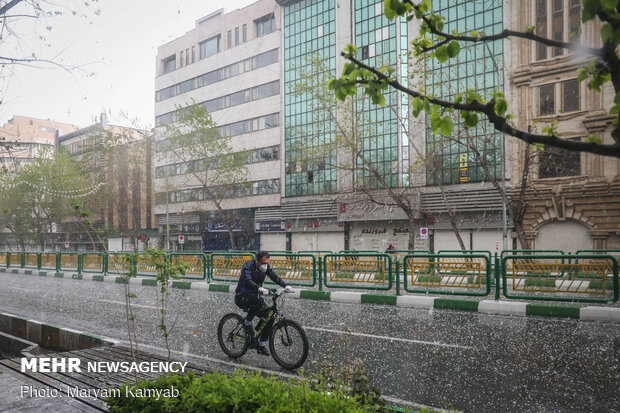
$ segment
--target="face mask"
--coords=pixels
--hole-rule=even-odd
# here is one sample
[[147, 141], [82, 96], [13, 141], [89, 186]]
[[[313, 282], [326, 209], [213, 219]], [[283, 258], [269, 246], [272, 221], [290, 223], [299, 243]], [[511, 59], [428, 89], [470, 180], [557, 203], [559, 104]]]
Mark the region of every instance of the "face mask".
[[268, 265], [267, 264], [263, 264], [259, 266], [260, 271], [264, 273], [265, 272], [267, 271], [268, 267]]

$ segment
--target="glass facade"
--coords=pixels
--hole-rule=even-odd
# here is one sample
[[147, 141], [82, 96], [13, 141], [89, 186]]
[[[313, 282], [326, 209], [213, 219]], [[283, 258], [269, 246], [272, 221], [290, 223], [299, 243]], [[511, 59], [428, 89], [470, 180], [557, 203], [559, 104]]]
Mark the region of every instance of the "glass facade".
[[[394, 187], [399, 185], [398, 151], [399, 147], [398, 139], [399, 121], [397, 116], [398, 110], [398, 94], [392, 87], [385, 92], [386, 105], [382, 107], [372, 103], [361, 91], [357, 101], [358, 120], [362, 123], [359, 130], [363, 131], [359, 149], [363, 156], [372, 164], [371, 168], [358, 167], [356, 178], [356, 186], [365, 189], [375, 189], [383, 187], [374, 175], [369, 169], [377, 170], [389, 186]], [[371, 66], [378, 67], [385, 65], [392, 67], [397, 67], [397, 20], [389, 21], [383, 13], [383, 0], [354, 0], [355, 32], [354, 44], [358, 47], [358, 58]], [[357, 159], [359, 166], [362, 159]]]
[[[440, 98], [453, 99], [458, 93], [466, 91], [471, 88], [476, 90], [486, 99], [496, 88], [503, 91], [503, 50], [502, 39], [492, 42], [462, 43], [460, 55], [441, 63], [434, 59], [427, 61], [426, 93]], [[433, 134], [431, 129], [427, 127], [426, 136], [427, 153], [433, 153], [435, 162], [427, 171], [427, 185], [438, 185], [431, 168], [437, 169], [437, 179], [443, 184], [452, 184], [487, 181], [487, 179], [473, 152], [460, 143]], [[475, 30], [490, 35], [503, 31], [501, 0], [432, 0], [432, 10], [446, 18], [443, 31], [450, 33], [455, 29], [459, 32]], [[486, 162], [491, 173], [498, 177], [502, 177], [503, 136], [494, 129], [492, 125], [482, 118], [477, 127], [466, 130], [461, 118], [457, 113], [454, 120], [455, 126], [452, 136], [466, 142], [470, 135], [479, 150], [486, 144], [487, 154]], [[430, 124], [429, 113], [426, 122]]]
[[335, 124], [311, 109], [319, 105], [308, 95], [294, 96], [292, 92], [295, 82], [299, 80], [300, 71], [310, 66], [310, 54], [316, 53], [325, 59], [325, 67], [335, 75], [336, 62], [335, 29], [335, 0], [304, 0], [283, 7], [285, 32], [284, 41], [285, 116], [285, 197], [333, 193], [337, 191], [337, 171], [335, 167], [336, 154], [324, 154], [316, 158], [314, 162], [296, 162], [300, 157], [300, 151], [309, 151], [319, 153], [322, 146], [334, 139]]

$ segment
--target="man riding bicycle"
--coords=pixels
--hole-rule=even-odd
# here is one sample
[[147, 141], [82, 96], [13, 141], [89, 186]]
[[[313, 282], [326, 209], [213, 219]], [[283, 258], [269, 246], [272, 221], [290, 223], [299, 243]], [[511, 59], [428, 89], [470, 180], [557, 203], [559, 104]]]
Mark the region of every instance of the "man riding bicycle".
[[[235, 304], [247, 313], [244, 323], [245, 328], [249, 337], [254, 337], [255, 334], [252, 325], [253, 318], [257, 315], [262, 318], [268, 317], [269, 308], [259, 294], [266, 295], [270, 292], [262, 286], [267, 275], [274, 282], [284, 288], [286, 292], [291, 292], [292, 288], [289, 286], [277, 275], [269, 264], [269, 253], [265, 251], [259, 251], [256, 255], [256, 259], [247, 261], [243, 266], [236, 290], [235, 299]], [[273, 318], [264, 328], [259, 339], [257, 349], [257, 353], [261, 355], [270, 356], [266, 346], [272, 328]]]

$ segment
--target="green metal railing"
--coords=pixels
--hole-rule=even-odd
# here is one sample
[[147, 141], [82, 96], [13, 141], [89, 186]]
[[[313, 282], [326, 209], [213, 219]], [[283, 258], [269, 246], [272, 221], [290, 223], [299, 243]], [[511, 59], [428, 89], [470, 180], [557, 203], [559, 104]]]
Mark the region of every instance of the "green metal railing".
[[451, 254], [446, 253], [438, 254], [410, 254], [405, 256], [402, 269], [403, 289], [408, 292], [457, 295], [486, 296], [490, 294], [493, 274], [490, 257], [486, 254], [476, 253], [471, 252], [466, 255], [457, 253]]
[[169, 259], [173, 265], [186, 264], [186, 273], [179, 278], [183, 279], [204, 280], [208, 280], [209, 271], [208, 266], [209, 259], [205, 253], [192, 253], [177, 252], [169, 254]]
[[107, 254], [106, 273], [109, 274], [118, 274], [120, 275], [130, 273], [136, 274], [136, 260], [132, 257], [124, 253], [120, 252], [112, 252]]
[[[320, 269], [317, 265], [317, 260], [315, 256], [311, 254], [289, 253], [270, 252], [270, 265], [275, 272], [281, 278], [289, 285], [296, 286], [314, 287], [317, 283], [317, 274]], [[271, 284], [272, 282], [267, 276], [265, 281]]]
[[80, 272], [81, 268], [82, 254], [78, 252], [60, 252], [57, 256], [57, 270], [69, 271]]
[[328, 254], [323, 257], [322, 277], [325, 287], [332, 288], [342, 288], [372, 290], [390, 290], [394, 284], [394, 276], [392, 266], [392, 260], [389, 254], [381, 253], [360, 253], [351, 254]]
[[214, 281], [237, 282], [240, 276], [244, 264], [248, 261], [254, 259], [254, 255], [251, 253], [215, 253], [210, 255], [208, 266], [210, 271], [209, 276], [209, 280]]
[[106, 273], [107, 267], [107, 254], [100, 252], [85, 252], [80, 254], [81, 258], [80, 265], [80, 273]]
[[612, 301], [618, 301], [619, 292], [618, 283], [618, 261], [614, 256], [599, 254], [580, 254], [576, 260], [566, 260], [564, 254], [544, 255], [532, 254], [534, 255], [508, 255], [503, 257], [501, 261], [503, 288], [503, 295], [510, 299], [520, 299], [604, 303]]
[[58, 271], [60, 267], [60, 261], [59, 263], [58, 253], [49, 252], [45, 252], [40, 254], [40, 264], [39, 269], [48, 269]]

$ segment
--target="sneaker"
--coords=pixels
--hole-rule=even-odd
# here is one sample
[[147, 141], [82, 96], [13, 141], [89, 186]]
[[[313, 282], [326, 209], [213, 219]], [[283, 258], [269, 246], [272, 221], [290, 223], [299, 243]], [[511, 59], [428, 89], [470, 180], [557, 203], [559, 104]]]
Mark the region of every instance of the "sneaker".
[[270, 355], [270, 354], [266, 348], [266, 346], [257, 346], [257, 354], [269, 357]]

